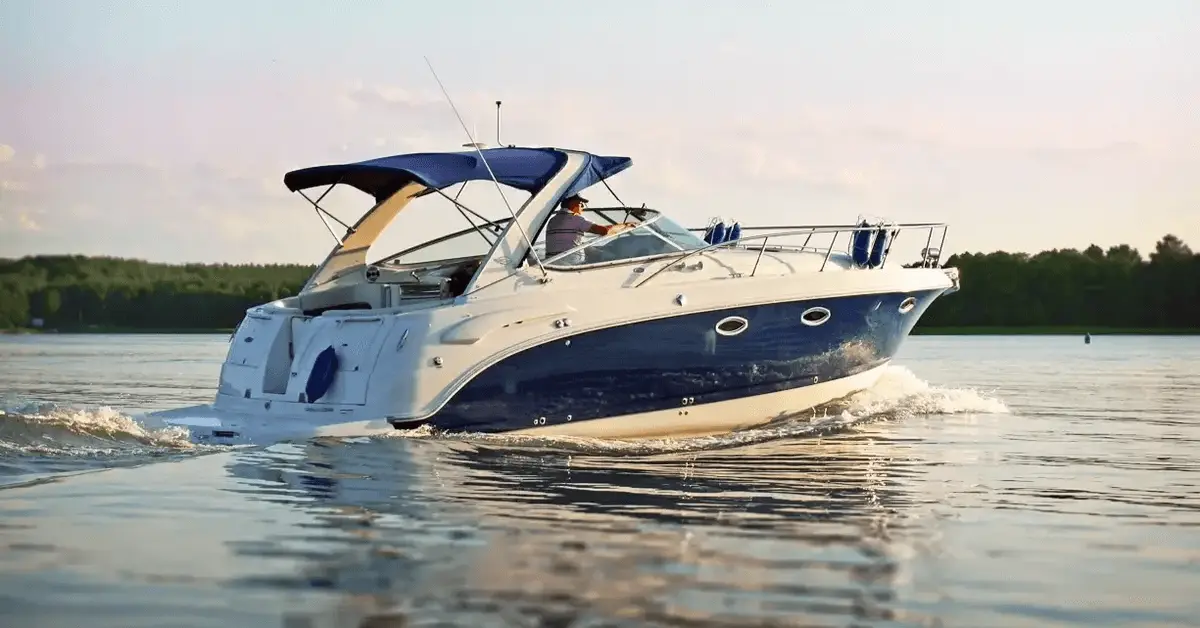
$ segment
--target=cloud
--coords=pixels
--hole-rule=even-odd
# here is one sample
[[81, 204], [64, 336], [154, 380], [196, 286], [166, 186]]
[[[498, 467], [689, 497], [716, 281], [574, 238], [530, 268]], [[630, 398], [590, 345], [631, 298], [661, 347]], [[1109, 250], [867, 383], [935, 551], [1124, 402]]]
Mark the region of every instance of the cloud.
[[18, 213], [17, 219], [19, 228], [23, 231], [41, 231], [41, 226], [32, 217], [29, 212], [23, 211]]
[[1060, 161], [1112, 157], [1131, 157], [1146, 148], [1140, 142], [1125, 140], [1100, 144], [1067, 146], [1038, 146], [1028, 149], [1026, 153], [1035, 158]]
[[[955, 218], [964, 206], [980, 212], [1027, 206], [1030, 219], [1040, 218], [1046, 207], [1080, 207], [1091, 204], [1135, 205], [1111, 198], [1130, 179], [1123, 158], [1152, 172], [1157, 155], [1144, 135], [1128, 132], [1129, 140], [1106, 142], [1104, 134], [1084, 129], [1039, 133], [1031, 126], [1008, 131], [990, 117], [943, 119], [942, 111], [891, 109], [734, 99], [737, 103], [688, 100], [678, 94], [636, 95], [566, 87], [504, 97], [504, 90], [459, 90], [449, 85], [457, 107], [479, 140], [495, 144], [495, 97], [504, 98], [503, 140], [507, 143], [569, 147], [634, 157], [635, 167], [611, 183], [624, 202], [653, 206], [690, 225], [734, 210], [763, 221], [824, 222], [869, 211], [917, 221]], [[165, 259], [238, 259], [316, 261], [328, 250], [329, 236], [306, 203], [282, 187], [282, 173], [289, 169], [407, 152], [460, 150], [467, 139], [439, 90], [358, 82], [330, 95], [279, 89], [252, 106], [262, 109], [236, 115], [237, 124], [223, 123], [229, 112], [204, 109], [196, 97], [158, 108], [188, 121], [174, 136], [158, 136], [114, 123], [132, 117], [114, 96], [111, 117], [91, 122], [92, 137], [46, 122], [38, 130], [44, 144], [5, 134], [21, 151], [0, 145], [0, 213], [8, 239], [0, 239], [0, 250], [104, 253]], [[402, 227], [413, 237], [438, 234], [440, 214], [406, 216]], [[324, 203], [345, 219], [364, 209], [360, 196], [337, 201], [337, 190]], [[1163, 189], [1180, 189], [1182, 166], [1160, 175]], [[475, 185], [483, 202], [495, 202], [494, 189]], [[130, 135], [137, 141], [110, 141]]]
[[790, 186], [794, 189], [825, 193], [852, 193], [868, 187], [871, 181], [862, 168], [846, 166], [839, 167], [821, 159], [814, 159], [802, 152], [785, 147], [748, 143], [729, 143], [725, 147], [733, 163], [725, 163], [715, 175], [732, 184], [739, 182], [754, 184]]
[[[284, 260], [310, 262], [328, 248], [328, 240], [321, 241], [322, 228], [310, 213], [306, 216], [302, 199], [293, 200], [279, 179], [235, 171], [210, 162], [170, 167], [151, 163], [85, 161], [44, 163], [41, 168], [12, 162], [3, 165], [5, 195], [0, 198], [0, 214], [4, 219], [4, 232], [16, 240], [0, 237], [0, 247], [7, 255], [43, 252], [110, 254], [176, 261], [232, 259], [257, 261]], [[19, 179], [20, 186], [6, 185]], [[45, 239], [32, 239], [31, 232]]]
[[436, 109], [445, 109], [446, 105], [443, 97], [438, 93], [431, 90], [416, 90], [404, 87], [385, 85], [365, 85], [360, 82], [355, 82], [347, 87], [338, 97], [339, 102], [350, 111], [357, 111], [362, 108], [404, 113], [426, 113]]
[[936, 149], [950, 147], [951, 143], [935, 130], [929, 129], [895, 127], [871, 122], [847, 129], [847, 134], [856, 136], [862, 139], [884, 145], [906, 145], [915, 147]]
[[727, 40], [718, 43], [716, 47], [716, 52], [721, 56], [731, 58], [746, 58], [752, 53], [741, 43]]
[[14, 207], [4, 203], [0, 203], [0, 234], [11, 232], [18, 234], [25, 234], [42, 230], [42, 226], [35, 216], [37, 212], [22, 206]]

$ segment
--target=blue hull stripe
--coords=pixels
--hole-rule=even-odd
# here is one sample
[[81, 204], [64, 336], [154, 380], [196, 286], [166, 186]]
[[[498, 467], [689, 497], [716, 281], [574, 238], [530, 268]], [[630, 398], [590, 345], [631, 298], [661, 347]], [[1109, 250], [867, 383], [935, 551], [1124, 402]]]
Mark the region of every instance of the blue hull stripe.
[[[918, 292], [863, 295], [732, 308], [716, 311], [681, 315], [581, 333], [521, 351], [489, 367], [467, 384], [428, 422], [435, 428], [456, 431], [498, 432], [670, 409], [702, 404], [773, 393], [846, 377], [873, 368], [892, 358], [926, 307], [944, 291], [938, 289]], [[749, 324], [737, 335], [724, 336], [715, 332], [716, 323], [732, 315], [744, 318]], [[801, 323], [803, 312], [819, 305], [832, 313], [822, 325], [808, 326]], [[915, 297], [916, 305], [905, 314], [898, 311], [906, 297]]]

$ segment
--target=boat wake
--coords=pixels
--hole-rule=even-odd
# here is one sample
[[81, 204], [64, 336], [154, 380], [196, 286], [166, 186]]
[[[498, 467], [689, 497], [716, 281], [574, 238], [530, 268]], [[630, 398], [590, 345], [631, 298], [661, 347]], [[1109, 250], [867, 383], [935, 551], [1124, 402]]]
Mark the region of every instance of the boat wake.
[[[381, 437], [465, 442], [509, 448], [545, 448], [610, 455], [640, 455], [731, 448], [780, 439], [815, 437], [841, 432], [861, 423], [904, 419], [911, 416], [968, 413], [1009, 413], [1003, 401], [977, 390], [934, 387], [901, 366], [888, 366], [877, 384], [871, 389], [796, 416], [780, 419], [759, 428], [715, 436], [629, 441], [566, 437], [525, 436], [508, 434], [436, 433], [424, 428]], [[0, 408], [0, 458], [83, 458], [98, 462], [105, 459], [134, 460], [229, 449], [221, 445], [197, 445], [190, 441], [186, 427], [152, 427], [141, 419], [107, 407], [79, 408], [27, 403]]]
[[89, 456], [93, 457], [134, 456], [159, 452], [197, 449], [189, 440], [189, 434], [185, 428], [171, 427], [156, 429], [144, 426], [137, 419], [108, 407], [86, 408], [63, 407], [52, 403], [29, 403], [0, 408], [0, 455], [53, 456]]
[[904, 419], [924, 415], [975, 414], [1006, 414], [1010, 411], [1005, 403], [991, 394], [973, 389], [945, 388], [929, 384], [903, 366], [888, 365], [874, 387], [851, 396], [790, 417], [779, 419], [761, 427], [720, 435], [673, 439], [619, 440], [570, 437], [528, 436], [513, 434], [437, 433], [425, 427], [397, 434], [389, 437], [465, 441], [508, 448], [545, 448], [606, 455], [641, 455], [676, 453], [733, 448], [782, 439], [810, 438], [837, 433], [864, 423]]

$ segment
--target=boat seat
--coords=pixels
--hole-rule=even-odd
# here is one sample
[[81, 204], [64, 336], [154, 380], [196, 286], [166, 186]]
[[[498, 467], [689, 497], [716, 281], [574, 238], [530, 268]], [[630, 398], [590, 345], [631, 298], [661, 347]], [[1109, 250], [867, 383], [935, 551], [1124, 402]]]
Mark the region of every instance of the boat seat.
[[306, 294], [299, 295], [297, 299], [299, 308], [308, 316], [315, 316], [325, 311], [334, 310], [359, 309], [373, 309], [379, 307], [380, 295], [379, 286], [372, 284], [353, 284], [349, 285], [336, 286]]
[[381, 309], [397, 306], [404, 300], [425, 299], [439, 299], [453, 296], [450, 292], [450, 278], [435, 277], [421, 282], [385, 282], [359, 283], [337, 286], [298, 296], [297, 300], [300, 309], [308, 316], [315, 316], [325, 311], [355, 309]]

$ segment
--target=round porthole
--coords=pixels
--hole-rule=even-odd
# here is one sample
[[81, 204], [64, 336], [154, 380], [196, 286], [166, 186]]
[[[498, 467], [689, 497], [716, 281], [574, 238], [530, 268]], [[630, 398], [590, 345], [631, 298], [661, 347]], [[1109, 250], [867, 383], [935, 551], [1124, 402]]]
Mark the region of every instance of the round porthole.
[[915, 297], [910, 296], [904, 299], [901, 303], [898, 309], [900, 313], [904, 314], [910, 311], [915, 308], [917, 302]]
[[817, 326], [826, 322], [830, 318], [831, 313], [827, 308], [821, 307], [814, 307], [805, 311], [801, 317], [801, 322], [808, 326]]
[[715, 327], [715, 332], [723, 336], [732, 336], [737, 335], [745, 331], [748, 327], [748, 322], [745, 318], [737, 316], [729, 316], [718, 322]]

